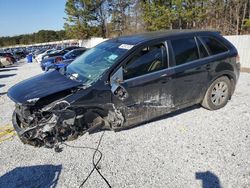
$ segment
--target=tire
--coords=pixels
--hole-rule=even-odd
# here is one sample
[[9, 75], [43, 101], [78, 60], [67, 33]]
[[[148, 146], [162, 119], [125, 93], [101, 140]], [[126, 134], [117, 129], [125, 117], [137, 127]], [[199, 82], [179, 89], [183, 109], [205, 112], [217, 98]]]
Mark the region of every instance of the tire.
[[201, 104], [203, 107], [209, 110], [216, 110], [221, 108], [225, 106], [230, 98], [231, 98], [232, 90], [233, 89], [230, 80], [225, 76], [224, 76], [217, 79], [211, 84], [207, 90], [204, 98]]

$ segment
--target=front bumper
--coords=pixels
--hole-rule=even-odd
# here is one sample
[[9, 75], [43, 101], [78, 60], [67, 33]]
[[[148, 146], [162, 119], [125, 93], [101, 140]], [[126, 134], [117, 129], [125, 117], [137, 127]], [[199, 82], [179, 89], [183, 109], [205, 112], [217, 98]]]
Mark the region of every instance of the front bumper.
[[18, 119], [16, 111], [14, 111], [12, 117], [12, 123], [15, 130], [20, 140], [25, 144], [29, 143], [27, 141], [23, 136], [22, 134], [23, 132], [23, 130], [20, 126], [20, 120]]

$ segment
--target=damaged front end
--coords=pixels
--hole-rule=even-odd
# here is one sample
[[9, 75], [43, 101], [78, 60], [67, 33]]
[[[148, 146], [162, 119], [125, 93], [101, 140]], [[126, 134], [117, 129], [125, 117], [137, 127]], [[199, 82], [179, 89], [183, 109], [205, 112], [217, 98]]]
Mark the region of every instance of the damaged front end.
[[44, 146], [49, 148], [53, 148], [58, 144], [67, 140], [73, 140], [87, 132], [92, 132], [98, 129], [102, 128], [111, 129], [115, 129], [120, 127], [124, 124], [124, 119], [121, 113], [113, 108], [113, 109], [105, 111], [99, 108], [93, 109], [95, 108], [72, 107], [66, 100], [60, 100], [52, 103], [38, 110], [35, 106], [29, 105], [18, 105], [17, 103], [12, 119], [14, 127], [20, 139], [24, 144], [28, 144], [33, 146], [40, 147]]
[[[15, 130], [23, 143], [39, 147], [43, 146], [51, 148], [61, 142], [74, 139], [88, 131], [90, 131], [97, 127], [102, 126], [103, 121], [97, 110], [89, 109], [88, 107], [76, 106], [72, 105], [77, 98], [75, 94], [80, 91], [85, 91], [88, 87], [79, 82], [70, 79], [57, 71], [52, 71], [21, 82], [10, 88], [7, 95], [16, 103], [16, 107], [14, 111], [12, 120]], [[67, 102], [66, 97], [70, 97], [73, 99], [68, 101]], [[76, 95], [81, 99], [82, 95]]]
[[85, 113], [80, 110], [78, 112], [75, 108], [74, 110], [70, 108], [70, 104], [66, 101], [59, 101], [46, 106], [40, 109], [36, 109], [34, 106], [24, 105], [17, 105], [12, 117], [14, 127], [18, 135], [23, 143], [28, 144], [39, 147], [44, 146], [51, 148], [52, 147], [59, 142], [72, 139], [77, 137], [82, 134], [88, 129], [87, 125], [83, 126], [81, 122], [80, 122], [83, 118], [81, 114]]

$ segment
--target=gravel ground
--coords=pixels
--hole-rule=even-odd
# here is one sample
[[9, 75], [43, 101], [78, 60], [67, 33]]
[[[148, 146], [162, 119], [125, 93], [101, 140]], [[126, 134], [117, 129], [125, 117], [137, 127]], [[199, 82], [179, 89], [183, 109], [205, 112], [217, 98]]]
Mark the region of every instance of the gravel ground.
[[[197, 107], [192, 107], [170, 115], [163, 119], [131, 129], [119, 132], [108, 131], [100, 132], [90, 135], [86, 134], [74, 141], [68, 142], [69, 145], [91, 147], [97, 147], [99, 140], [103, 134], [99, 149], [102, 153], [103, 157], [98, 167], [103, 175], [108, 180], [112, 187], [190, 187], [205, 188], [212, 187], [217, 188], [222, 187], [235, 188], [239, 187], [244, 188], [250, 187], [250, 80], [250, 74], [242, 73], [232, 100], [222, 109], [215, 111], [210, 111]], [[86, 148], [75, 148], [64, 146], [62, 153], [56, 153], [52, 150], [43, 148], [35, 148], [21, 143], [15, 136], [14, 139], [3, 142], [0, 146], [0, 187], [71, 187], [78, 187], [88, 175], [92, 168], [92, 158], [94, 151]], [[5, 93], [10, 86], [24, 79], [42, 72], [36, 62], [31, 64], [20, 64], [16, 67], [0, 70], [0, 127], [10, 122], [14, 105], [7, 97]], [[83, 187], [108, 187], [103, 180], [95, 170]]]

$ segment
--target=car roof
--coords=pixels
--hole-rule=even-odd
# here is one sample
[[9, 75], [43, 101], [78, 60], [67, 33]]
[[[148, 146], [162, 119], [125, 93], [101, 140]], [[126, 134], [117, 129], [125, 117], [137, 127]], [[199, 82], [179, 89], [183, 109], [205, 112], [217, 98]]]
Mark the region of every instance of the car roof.
[[72, 50], [73, 51], [82, 51], [87, 49], [84, 47], [80, 47]]
[[151, 41], [151, 40], [164, 38], [172, 36], [178, 36], [190, 34], [190, 35], [195, 34], [205, 34], [203, 33], [210, 34], [214, 34], [219, 33], [218, 31], [204, 30], [193, 30], [185, 29], [183, 30], [168, 30], [162, 31], [150, 32], [139, 34], [130, 35], [117, 37], [118, 38], [111, 39], [111, 41], [116, 42], [123, 43], [127, 44], [136, 45], [143, 42]]
[[68, 46], [70, 47], [66, 47], [61, 50], [70, 49], [77, 49], [81, 47], [78, 46]]

